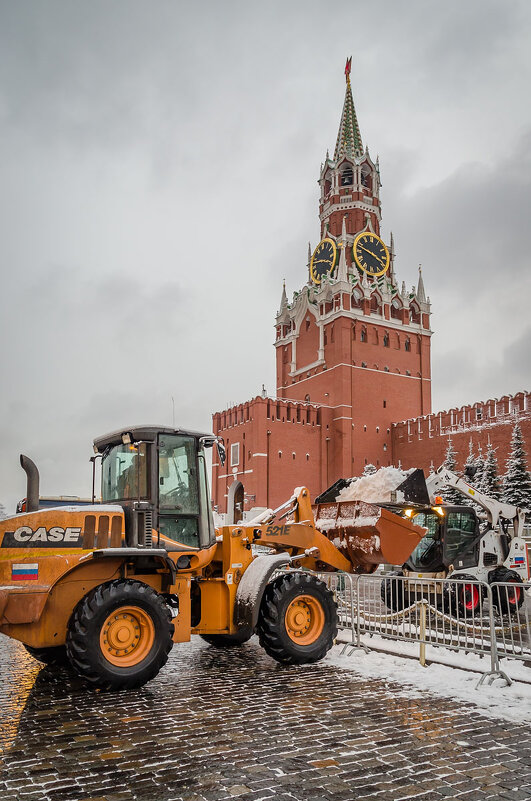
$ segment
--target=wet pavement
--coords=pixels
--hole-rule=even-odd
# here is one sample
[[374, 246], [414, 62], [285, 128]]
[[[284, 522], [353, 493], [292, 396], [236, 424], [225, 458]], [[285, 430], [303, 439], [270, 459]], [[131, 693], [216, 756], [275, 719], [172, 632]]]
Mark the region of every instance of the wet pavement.
[[281, 667], [263, 653], [254, 639], [241, 648], [221, 652], [197, 638], [173, 649], [168, 664], [154, 681], [141, 690], [109, 693], [87, 689], [81, 680], [64, 670], [43, 669], [16, 643], [0, 636], [0, 760], [0, 801], [201, 801], [221, 801], [225, 799], [291, 801], [350, 801], [368, 799], [513, 799], [519, 801], [531, 799], [531, 728], [489, 720], [476, 713], [471, 705], [425, 696], [415, 699], [397, 697], [390, 682], [364, 679], [326, 663], [303, 667]]

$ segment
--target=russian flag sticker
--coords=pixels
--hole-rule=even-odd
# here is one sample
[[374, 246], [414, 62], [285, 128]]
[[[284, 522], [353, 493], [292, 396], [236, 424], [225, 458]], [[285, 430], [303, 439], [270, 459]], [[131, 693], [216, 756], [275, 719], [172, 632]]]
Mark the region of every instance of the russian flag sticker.
[[12, 581], [27, 581], [38, 580], [38, 564], [26, 564], [12, 564], [12, 568], [11, 577]]

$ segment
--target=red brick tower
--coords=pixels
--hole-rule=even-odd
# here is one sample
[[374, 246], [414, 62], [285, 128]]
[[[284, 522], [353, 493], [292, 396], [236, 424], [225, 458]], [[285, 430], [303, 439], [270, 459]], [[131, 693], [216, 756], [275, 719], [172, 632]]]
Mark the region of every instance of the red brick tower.
[[[380, 246], [372, 263], [365, 255], [371, 242], [378, 243], [381, 217], [379, 193], [381, 184], [378, 161], [373, 162], [367, 148], [363, 148], [351, 92], [348, 61], [345, 100], [333, 159], [327, 156], [319, 177], [321, 241], [331, 240], [336, 246], [335, 262], [320, 278], [311, 267], [312, 258], [326, 267], [328, 262], [319, 260], [318, 247], [308, 263], [310, 273], [307, 285], [295, 295], [290, 306], [284, 292], [276, 321], [277, 397], [310, 401], [333, 410], [332, 423], [327, 438], [331, 464], [330, 478], [359, 474], [368, 461], [380, 466], [392, 463], [390, 427], [393, 422], [431, 412], [430, 349], [430, 305], [425, 293], [420, 270], [417, 290], [399, 289], [394, 270], [393, 237], [388, 248], [388, 265], [385, 271], [385, 251]], [[356, 260], [356, 252], [367, 260], [360, 265]]]
[[391, 464], [391, 423], [431, 412], [430, 342], [430, 308], [420, 272], [417, 288], [407, 292], [403, 283], [400, 289], [395, 276], [393, 237], [387, 247], [380, 237], [381, 208], [379, 194], [381, 184], [378, 160], [374, 162], [363, 145], [351, 92], [349, 58], [346, 68], [346, 92], [333, 159], [327, 155], [319, 176], [320, 241], [313, 254], [308, 250], [308, 281], [289, 303], [284, 286], [276, 321], [277, 399], [261, 397], [213, 416], [214, 429], [230, 444], [228, 466], [213, 465], [213, 502], [233, 520], [255, 506], [275, 506], [285, 500], [296, 485], [306, 484], [314, 496], [338, 478], [360, 474], [367, 462], [379, 466]]

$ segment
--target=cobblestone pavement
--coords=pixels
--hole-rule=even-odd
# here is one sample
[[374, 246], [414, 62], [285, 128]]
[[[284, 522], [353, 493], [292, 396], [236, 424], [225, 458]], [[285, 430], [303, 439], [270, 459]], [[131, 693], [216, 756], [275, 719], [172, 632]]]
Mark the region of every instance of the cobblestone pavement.
[[155, 680], [142, 690], [113, 693], [96, 692], [65, 671], [42, 669], [18, 644], [1, 637], [0, 642], [0, 744], [3, 752], [0, 777], [0, 801], [131, 801], [221, 801], [225, 799], [291, 801], [340, 801], [382, 799], [531, 799], [531, 728], [494, 722], [477, 714], [472, 707], [439, 698], [404, 699], [393, 693], [393, 685], [379, 680], [365, 681], [351, 672], [323, 663], [305, 667], [282, 667], [266, 656], [254, 640], [237, 650], [219, 651], [195, 637], [192, 643], [174, 647], [167, 666]]

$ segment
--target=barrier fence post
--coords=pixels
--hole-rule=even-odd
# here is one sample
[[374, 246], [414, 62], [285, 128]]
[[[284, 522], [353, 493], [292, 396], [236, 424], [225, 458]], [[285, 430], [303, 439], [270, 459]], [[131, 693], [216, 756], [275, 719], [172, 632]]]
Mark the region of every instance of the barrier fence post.
[[512, 681], [505, 672], [500, 670], [499, 662], [499, 658], [495, 625], [493, 603], [492, 585], [484, 584], [488, 600], [489, 610], [490, 646], [491, 669], [489, 673], [484, 673], [476, 684], [476, 689], [485, 682], [490, 685], [495, 679], [499, 678], [504, 679], [507, 685], [511, 685]]
[[421, 666], [426, 667], [426, 619], [427, 603], [423, 598], [420, 605], [420, 638], [419, 655], [419, 659]]

